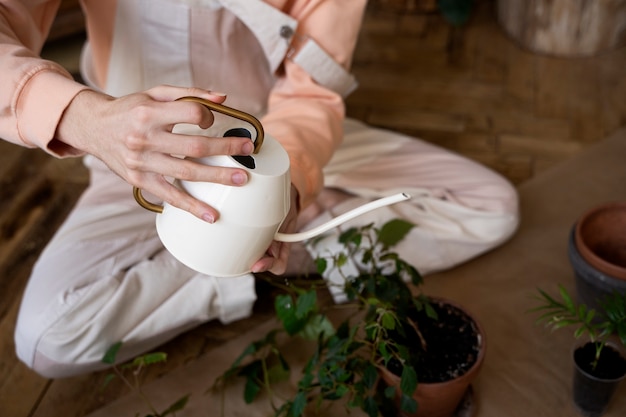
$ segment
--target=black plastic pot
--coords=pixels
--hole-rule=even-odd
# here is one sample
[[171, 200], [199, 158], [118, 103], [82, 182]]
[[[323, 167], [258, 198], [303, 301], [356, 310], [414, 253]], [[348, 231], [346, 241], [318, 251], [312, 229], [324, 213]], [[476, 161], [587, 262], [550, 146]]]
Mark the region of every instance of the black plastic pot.
[[601, 417], [607, 409], [614, 393], [619, 384], [626, 376], [626, 360], [616, 349], [609, 345], [605, 346], [602, 354], [601, 361], [606, 361], [601, 366], [610, 370], [601, 376], [595, 375], [589, 365], [593, 359], [595, 348], [591, 342], [576, 347], [573, 352], [574, 363], [573, 390], [573, 400], [580, 413], [586, 417]]

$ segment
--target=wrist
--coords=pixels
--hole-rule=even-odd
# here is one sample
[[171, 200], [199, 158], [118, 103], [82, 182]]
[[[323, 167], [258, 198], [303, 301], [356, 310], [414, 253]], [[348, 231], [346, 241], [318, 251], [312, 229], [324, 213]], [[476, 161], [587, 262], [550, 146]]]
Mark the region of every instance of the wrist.
[[88, 153], [93, 153], [90, 148], [88, 139], [94, 130], [96, 129], [94, 115], [98, 114], [97, 108], [99, 107], [101, 102], [109, 100], [108, 96], [90, 89], [86, 89], [77, 93], [69, 103], [62, 115], [58, 125], [54, 140], [56, 147], [63, 146], [73, 148]]

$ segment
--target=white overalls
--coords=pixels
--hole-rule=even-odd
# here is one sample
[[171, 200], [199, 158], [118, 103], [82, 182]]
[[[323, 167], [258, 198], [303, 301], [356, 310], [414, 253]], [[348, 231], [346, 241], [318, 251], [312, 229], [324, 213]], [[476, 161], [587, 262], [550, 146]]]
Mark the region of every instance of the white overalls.
[[[90, 186], [36, 263], [24, 296], [15, 331], [18, 357], [46, 377], [62, 377], [101, 368], [100, 359], [109, 346], [118, 341], [125, 342], [118, 358], [127, 359], [154, 347], [203, 322], [216, 318], [226, 323], [248, 316], [256, 299], [253, 275], [220, 279], [199, 274], [178, 263], [162, 246], [155, 231], [154, 214], [139, 207], [132, 197], [132, 188], [99, 161], [89, 156], [84, 159], [91, 172]], [[404, 190], [414, 197], [408, 202], [377, 210], [344, 226], [401, 217], [418, 224], [397, 250], [424, 274], [454, 266], [500, 244], [514, 232], [518, 222], [516, 193], [507, 181], [482, 166], [420, 140], [372, 128], [353, 120], [345, 121], [345, 141], [325, 170], [325, 185], [347, 191], [355, 196], [328, 210], [310, 224], [323, 221], [370, 199]], [[296, 28], [297, 22], [259, 0], [128, 0], [120, 2], [106, 93], [117, 96], [147, 89], [158, 84], [193, 85], [229, 93], [226, 104], [261, 117], [276, 69], [290, 51], [280, 28]], [[293, 57], [319, 82], [345, 94], [353, 87], [353, 79], [328, 62], [315, 66], [320, 52], [313, 43], [309, 51]], [[189, 34], [195, 31], [206, 32], [206, 44], [189, 46]], [[89, 51], [86, 47], [83, 62], [83, 76], [89, 82]], [[335, 243], [331, 235], [318, 249], [332, 248]], [[216, 120], [216, 129], [225, 130]]]

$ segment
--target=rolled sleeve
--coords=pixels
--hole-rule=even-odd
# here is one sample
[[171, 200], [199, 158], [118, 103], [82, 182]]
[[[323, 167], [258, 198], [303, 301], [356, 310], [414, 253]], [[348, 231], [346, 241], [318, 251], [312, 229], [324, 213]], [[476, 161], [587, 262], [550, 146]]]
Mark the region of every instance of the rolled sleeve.
[[25, 145], [44, 149], [49, 153], [58, 157], [82, 155], [81, 151], [55, 139], [56, 129], [66, 108], [77, 94], [88, 87], [76, 82], [60, 71], [48, 69], [35, 70], [19, 93], [16, 103], [15, 112], [19, 137]]
[[[268, 111], [262, 121], [268, 133], [275, 137], [285, 148], [290, 155], [292, 183], [298, 190], [300, 198], [300, 207], [304, 208], [314, 201], [323, 186], [323, 168], [328, 162], [343, 139], [342, 123], [345, 116], [345, 104], [340, 93], [317, 82], [315, 76], [327, 61], [306, 60], [306, 65], [300, 65], [288, 55], [283, 62], [283, 72], [279, 81], [270, 93]], [[293, 9], [287, 11], [298, 21], [298, 29], [295, 39], [311, 39], [338, 65], [347, 71], [350, 66], [359, 31], [366, 2], [362, 0], [353, 0], [307, 1], [296, 1]]]

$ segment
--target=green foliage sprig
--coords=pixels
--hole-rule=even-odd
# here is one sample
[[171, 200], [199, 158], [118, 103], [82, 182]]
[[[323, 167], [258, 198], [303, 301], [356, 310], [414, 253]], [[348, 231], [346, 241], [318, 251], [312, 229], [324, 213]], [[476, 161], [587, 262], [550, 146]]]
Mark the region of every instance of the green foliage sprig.
[[[140, 376], [142, 372], [146, 367], [159, 363], [165, 362], [167, 358], [167, 354], [162, 352], [155, 352], [149, 353], [135, 357], [132, 361], [118, 365], [116, 362], [117, 355], [123, 343], [121, 341], [110, 346], [101, 360], [105, 364], [110, 365], [113, 372], [106, 375], [103, 385], [103, 389], [113, 380], [118, 378], [141, 398], [151, 412], [144, 417], [165, 417], [170, 416], [175, 417], [177, 412], [183, 410], [189, 400], [189, 395], [185, 395], [173, 403], [163, 411], [158, 412], [144, 393], [142, 389], [142, 382]], [[127, 376], [128, 371], [132, 375], [132, 379]], [[137, 413], [136, 417], [140, 416]]]
[[592, 369], [596, 368], [602, 352], [610, 336], [616, 333], [622, 345], [626, 346], [626, 296], [616, 292], [603, 300], [600, 304], [600, 309], [589, 308], [585, 303], [575, 303], [564, 286], [559, 285], [560, 301], [551, 296], [542, 289], [538, 289], [539, 293], [538, 300], [542, 303], [529, 311], [542, 313], [537, 321], [542, 322], [553, 330], [574, 326], [574, 338], [579, 338], [586, 335], [595, 346], [595, 356], [591, 365]]
[[[333, 401], [342, 400], [346, 408], [360, 408], [371, 417], [376, 417], [395, 395], [395, 387], [388, 387], [381, 393], [377, 388], [378, 368], [386, 366], [393, 359], [403, 365], [400, 385], [402, 410], [409, 413], [416, 411], [417, 405], [412, 395], [417, 386], [417, 374], [409, 360], [411, 350], [390, 337], [390, 331], [403, 332], [407, 327], [419, 334], [419, 328], [407, 317], [409, 309], [426, 310], [430, 317], [437, 318], [435, 313], [423, 294], [413, 294], [407, 282], [412, 283], [416, 289], [424, 282], [417, 270], [393, 251], [393, 247], [405, 237], [414, 226], [404, 220], [392, 220], [378, 228], [372, 225], [349, 229], [338, 237], [343, 249], [338, 253], [323, 254], [316, 259], [317, 269], [320, 275], [336, 267], [345, 281], [343, 288], [349, 301], [345, 304], [319, 305], [316, 292], [327, 283], [322, 279], [291, 282], [284, 285], [270, 278], [269, 283], [281, 287], [282, 293], [275, 298], [274, 308], [281, 325], [262, 338], [248, 345], [227, 371], [214, 382], [213, 389], [221, 389], [236, 376], [245, 378], [244, 401], [251, 404], [261, 391], [268, 393], [275, 417], [300, 417], [306, 408], [312, 406], [319, 412]], [[293, 397], [281, 399], [273, 389], [275, 383], [288, 377], [291, 369], [281, 349], [280, 337], [297, 337], [314, 344], [314, 352], [305, 364]], [[339, 308], [348, 316], [335, 327], [328, 316], [328, 312]], [[357, 273], [346, 272], [349, 261], [357, 265]]]

